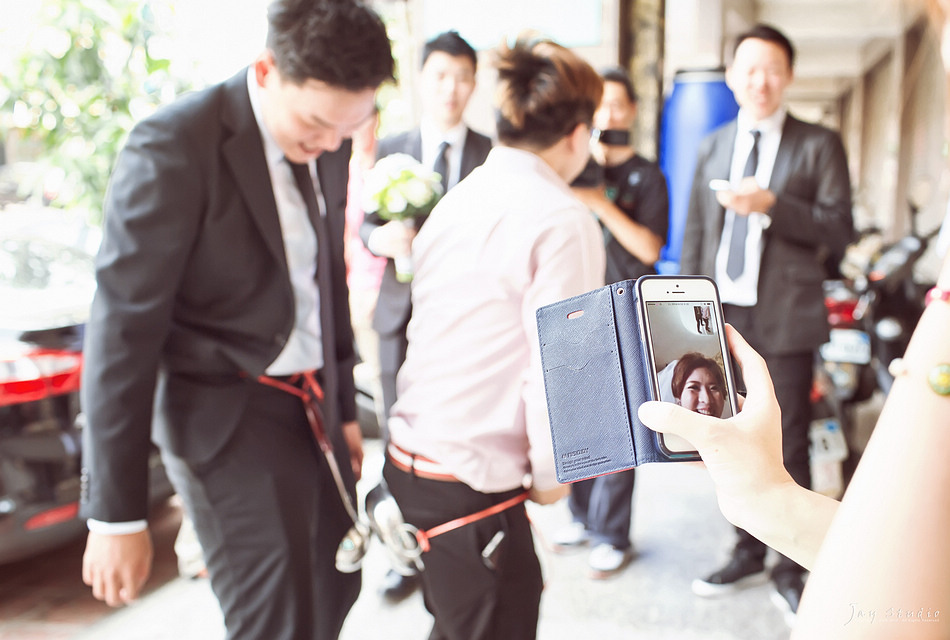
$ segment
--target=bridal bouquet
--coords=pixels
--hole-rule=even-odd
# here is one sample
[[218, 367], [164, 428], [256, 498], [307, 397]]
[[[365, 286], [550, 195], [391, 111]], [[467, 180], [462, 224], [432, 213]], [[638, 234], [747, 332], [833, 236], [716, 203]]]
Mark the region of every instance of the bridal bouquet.
[[[414, 226], [414, 219], [429, 214], [442, 195], [441, 176], [436, 172], [426, 169], [409, 154], [397, 153], [382, 158], [365, 174], [363, 190], [363, 208], [366, 213], [376, 213], [385, 221], [395, 220], [410, 227]], [[395, 257], [396, 274], [399, 281], [408, 283], [413, 277], [411, 256]]]

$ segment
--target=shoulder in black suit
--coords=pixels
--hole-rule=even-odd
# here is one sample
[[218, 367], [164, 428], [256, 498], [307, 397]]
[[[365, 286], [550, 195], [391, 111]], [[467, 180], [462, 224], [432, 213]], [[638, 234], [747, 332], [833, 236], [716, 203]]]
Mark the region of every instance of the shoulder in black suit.
[[[245, 71], [226, 82], [182, 99], [135, 126], [116, 164], [105, 205], [104, 239], [97, 261], [98, 288], [86, 334], [82, 400], [89, 426], [84, 433], [84, 467], [88, 469], [83, 498], [83, 515], [106, 521], [125, 521], [145, 518], [148, 450], [155, 406], [155, 439], [177, 455], [198, 462], [209, 459], [223, 446], [246, 404], [242, 371], [253, 377], [263, 372], [282, 349], [293, 324], [293, 299], [274, 198], [259, 131], [248, 98]], [[353, 353], [342, 252], [342, 231], [349, 144], [320, 157], [317, 167], [327, 206], [334, 291], [321, 293], [324, 304], [333, 305], [335, 349], [325, 354], [328, 383], [327, 421], [336, 432], [340, 421], [355, 419], [352, 373]]]
[[[789, 114], [786, 118], [769, 188], [777, 197], [776, 203], [770, 212], [771, 224], [764, 234], [764, 246], [758, 286], [757, 320], [763, 334], [769, 336], [770, 347], [778, 353], [808, 351], [828, 339], [828, 329], [823, 302], [822, 283], [826, 276], [825, 263], [830, 256], [840, 256], [853, 237], [850, 179], [844, 149], [839, 135], [825, 127], [800, 121]], [[715, 258], [721, 238], [725, 214], [708, 185], [711, 179], [728, 178], [737, 126], [735, 119], [712, 133], [701, 143], [692, 187], [682, 251], [681, 269], [682, 273], [715, 276]]]

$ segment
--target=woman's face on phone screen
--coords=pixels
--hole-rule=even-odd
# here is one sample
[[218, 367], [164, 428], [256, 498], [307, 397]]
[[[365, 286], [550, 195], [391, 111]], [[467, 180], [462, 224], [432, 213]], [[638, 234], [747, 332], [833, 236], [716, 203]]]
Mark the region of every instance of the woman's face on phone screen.
[[716, 417], [721, 417], [724, 406], [724, 392], [713, 372], [704, 367], [701, 367], [693, 370], [687, 378], [680, 399], [680, 404], [684, 407], [695, 412]]

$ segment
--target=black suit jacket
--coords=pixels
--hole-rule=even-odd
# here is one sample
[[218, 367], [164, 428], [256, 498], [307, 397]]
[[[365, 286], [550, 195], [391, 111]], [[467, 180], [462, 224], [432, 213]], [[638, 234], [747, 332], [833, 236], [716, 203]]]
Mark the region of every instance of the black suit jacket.
[[[395, 264], [394, 259], [388, 259], [382, 279], [372, 326], [381, 336], [404, 334], [411, 314], [410, 283], [399, 282], [396, 277]], [[377, 159], [396, 153], [405, 153], [422, 162], [422, 141], [420, 128], [411, 130], [380, 140], [377, 150]], [[485, 161], [492, 146], [491, 139], [468, 128], [462, 152], [462, 165], [460, 169], [460, 180], [465, 178], [475, 168]], [[365, 245], [370, 235], [375, 228], [385, 223], [376, 213], [366, 214], [359, 233]], [[417, 228], [425, 222], [424, 218], [416, 221]]]
[[[293, 326], [294, 303], [276, 206], [258, 126], [250, 106], [245, 70], [226, 82], [181, 99], [136, 126], [117, 161], [105, 202], [104, 238], [97, 260], [98, 288], [86, 334], [82, 401], [88, 424], [84, 431], [83, 515], [110, 522], [145, 518], [147, 499], [147, 464], [153, 421], [155, 442], [194, 463], [206, 462], [225, 444], [244, 410], [250, 379], [262, 373], [281, 351]], [[317, 169], [327, 208], [326, 217], [331, 263], [332, 291], [320, 291], [321, 304], [332, 306], [332, 326], [324, 326], [325, 419], [348, 482], [353, 480], [339, 423], [355, 419], [354, 354], [343, 258], [343, 231], [350, 144], [347, 140], [338, 151], [319, 156]]]
[[[825, 263], [840, 257], [853, 237], [850, 179], [844, 149], [838, 134], [826, 128], [798, 120], [789, 114], [786, 118], [769, 186], [778, 199], [770, 212], [771, 224], [764, 233], [764, 246], [758, 285], [758, 301], [754, 311], [757, 326], [769, 352], [777, 354], [801, 352], [813, 349], [828, 339], [828, 324], [823, 299], [822, 283], [826, 276]], [[700, 145], [689, 205], [681, 259], [681, 272], [685, 274], [704, 274], [715, 278], [715, 260], [722, 234], [725, 212], [708, 185], [712, 178], [728, 179], [738, 122], [733, 120], [712, 133]]]

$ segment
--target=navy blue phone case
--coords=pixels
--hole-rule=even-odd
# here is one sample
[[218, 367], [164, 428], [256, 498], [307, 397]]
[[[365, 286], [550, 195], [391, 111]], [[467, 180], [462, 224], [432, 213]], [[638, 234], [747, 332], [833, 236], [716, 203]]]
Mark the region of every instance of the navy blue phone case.
[[639, 421], [637, 411], [642, 402], [653, 400], [638, 318], [635, 280], [626, 280], [571, 298], [539, 308], [536, 313], [547, 402], [558, 482], [567, 483], [633, 468], [646, 463], [679, 461], [666, 455], [659, 447], [656, 434]]

